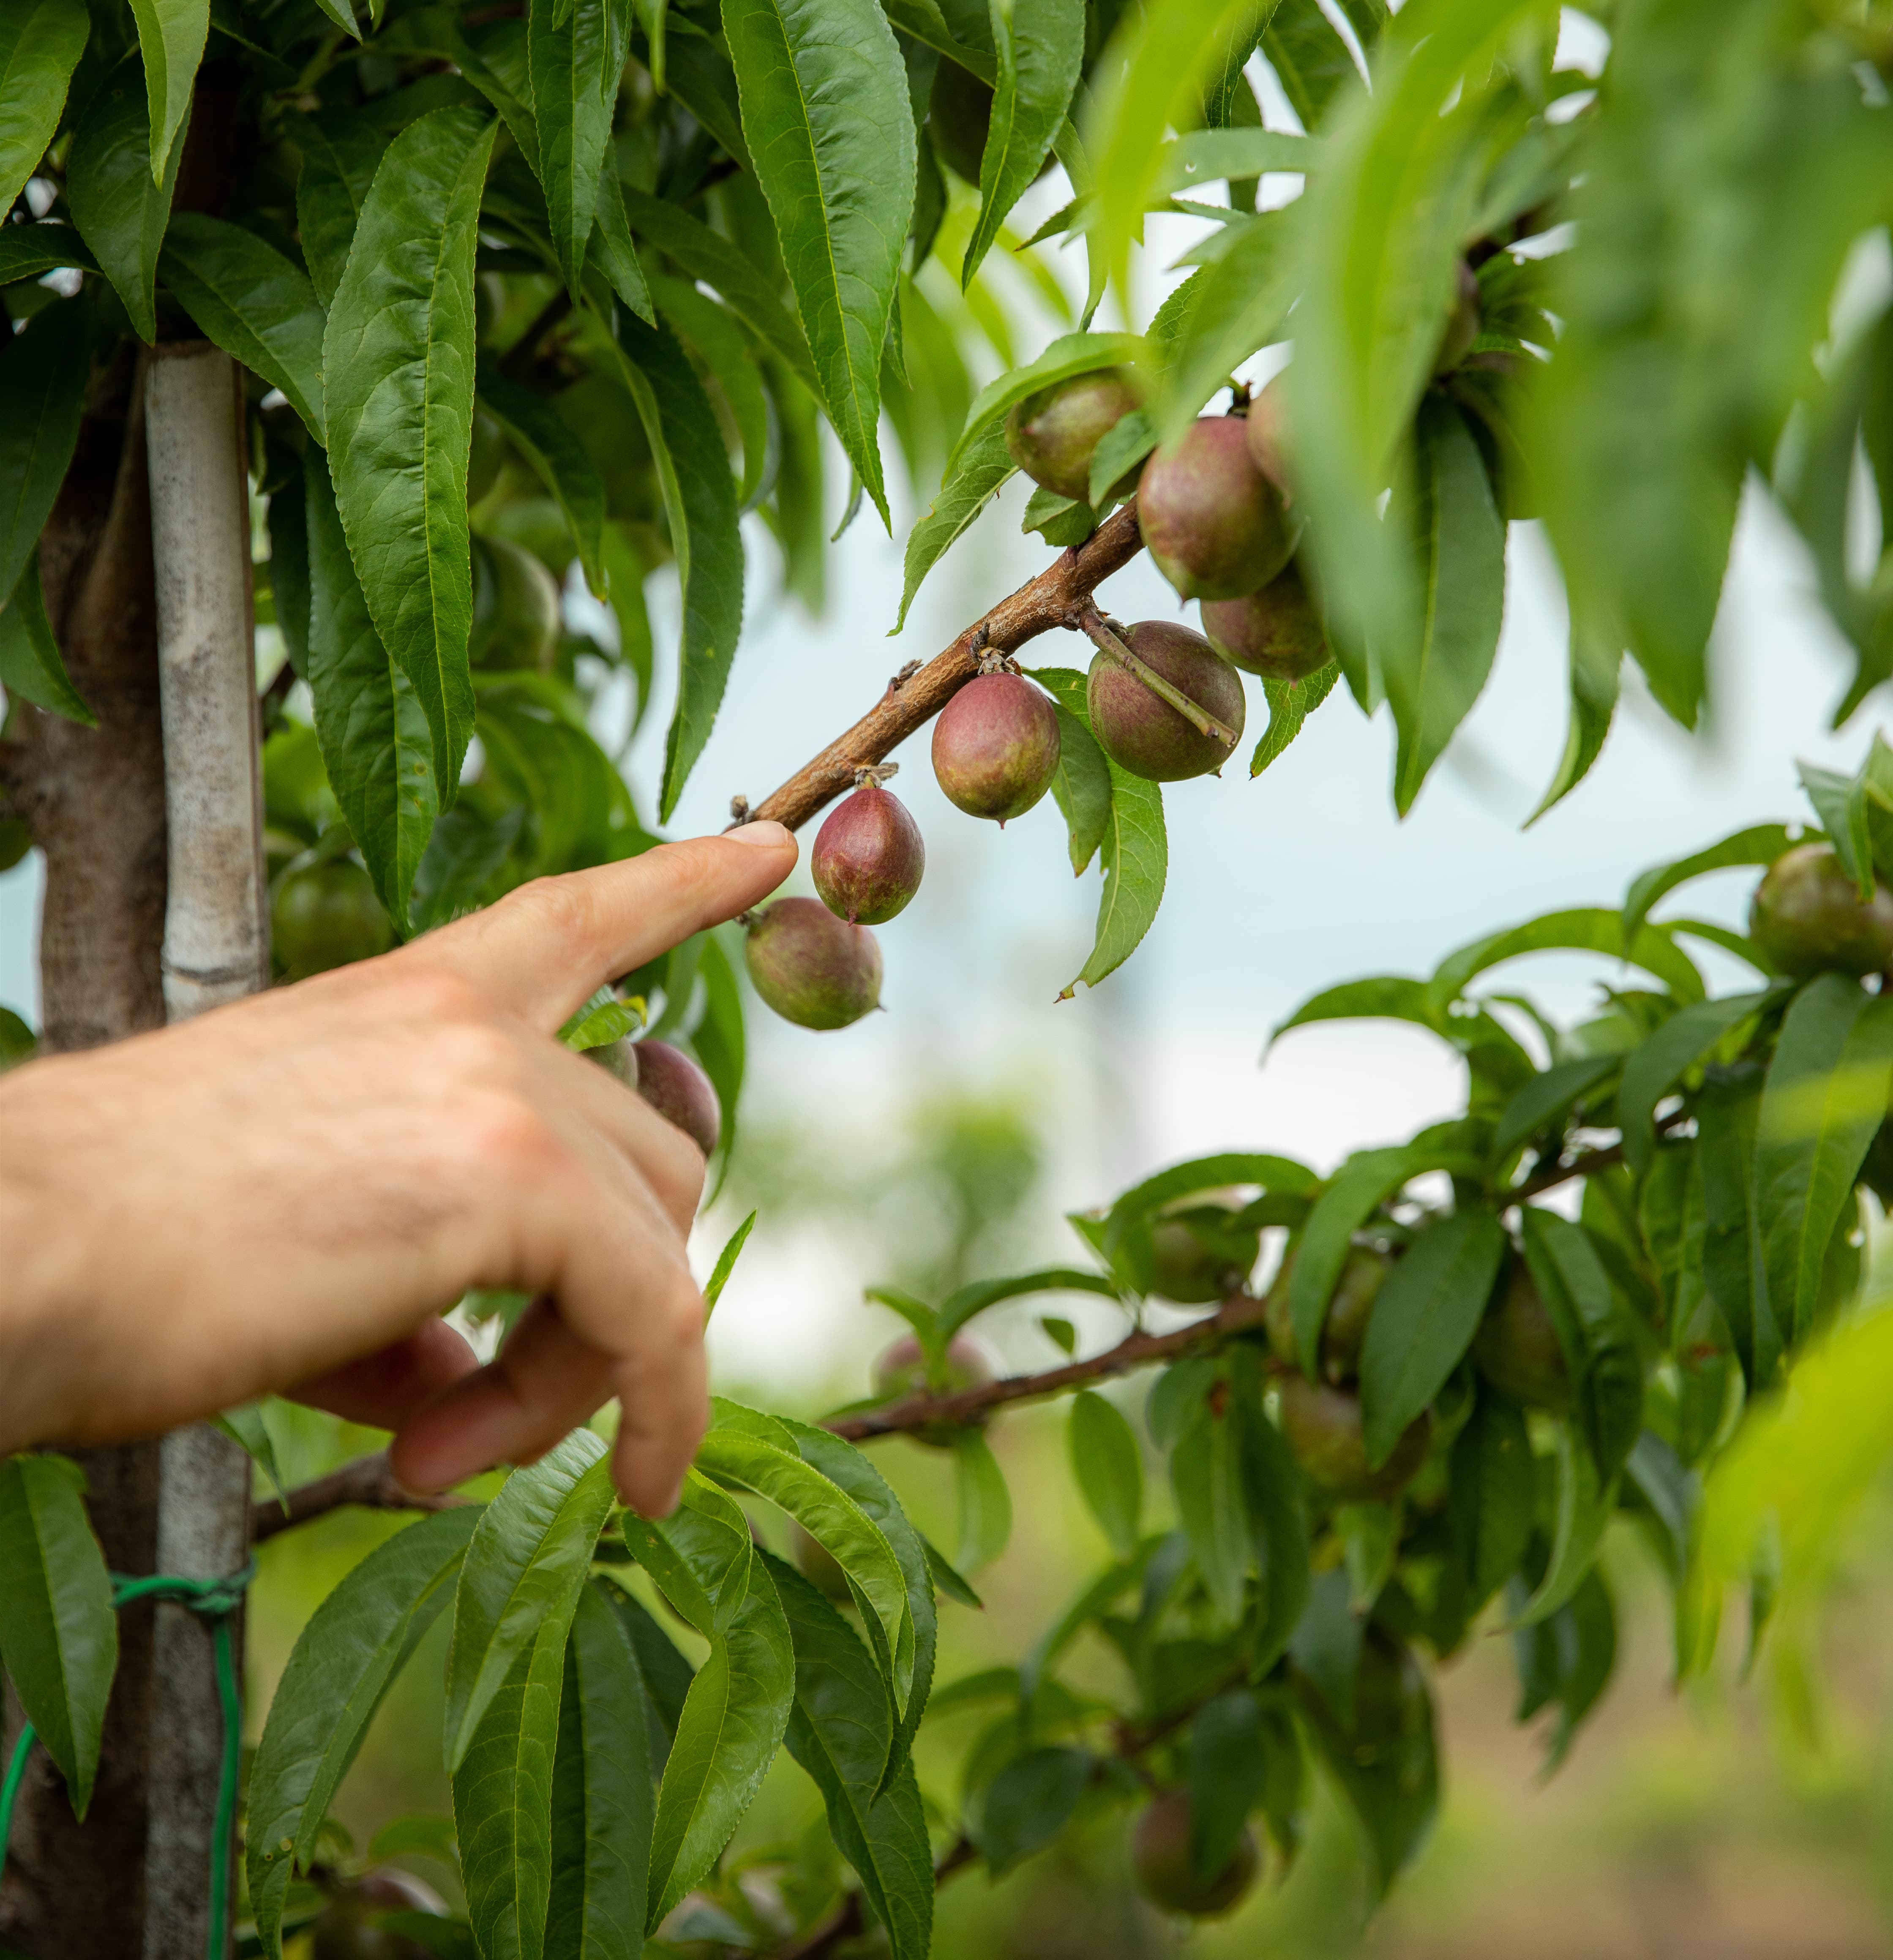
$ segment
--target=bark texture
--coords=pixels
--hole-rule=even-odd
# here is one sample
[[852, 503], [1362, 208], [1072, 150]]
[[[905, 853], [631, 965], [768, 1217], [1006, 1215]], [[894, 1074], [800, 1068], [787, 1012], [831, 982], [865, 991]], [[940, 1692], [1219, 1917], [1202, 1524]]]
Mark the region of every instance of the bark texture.
[[[129, 348], [95, 382], [73, 463], [41, 539], [41, 572], [49, 619], [76, 686], [100, 718], [91, 730], [23, 703], [15, 707], [0, 760], [11, 807], [26, 820], [46, 861], [40, 950], [43, 1046], [55, 1052], [87, 1048], [161, 1025], [164, 1017], [160, 962], [165, 899], [166, 836], [149, 503], [143, 431], [142, 355]], [[16, 1809], [0, 1910], [0, 1943], [40, 1960], [122, 1960], [143, 1949], [148, 1748], [152, 1704], [152, 1608], [142, 1605], [120, 1615], [120, 1662], [108, 1711], [99, 1780], [85, 1825], [75, 1823], [58, 1772], [36, 1751]], [[91, 1513], [112, 1570], [138, 1575], [154, 1570], [161, 1449], [156, 1442], [78, 1453], [88, 1480]], [[21, 1717], [10, 1697], [5, 1722], [9, 1750]]]

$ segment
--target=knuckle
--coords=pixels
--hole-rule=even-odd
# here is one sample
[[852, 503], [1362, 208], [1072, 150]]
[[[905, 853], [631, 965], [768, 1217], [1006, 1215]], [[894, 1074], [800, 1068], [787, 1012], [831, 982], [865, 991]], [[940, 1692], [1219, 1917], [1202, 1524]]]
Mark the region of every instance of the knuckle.
[[544, 877], [523, 886], [502, 902], [525, 918], [535, 933], [572, 952], [586, 947], [597, 939], [599, 929], [598, 913], [590, 881], [580, 874]]
[[478, 988], [469, 981], [457, 974], [419, 964], [397, 967], [390, 961], [382, 982], [387, 991], [387, 1005], [393, 1014], [431, 1027], [454, 1026], [486, 1020], [491, 1009]]
[[568, 1169], [568, 1148], [538, 1112], [523, 1099], [505, 1094], [489, 1094], [470, 1099], [462, 1113], [460, 1127], [466, 1151], [476, 1166], [512, 1183], [538, 1183], [560, 1178]]

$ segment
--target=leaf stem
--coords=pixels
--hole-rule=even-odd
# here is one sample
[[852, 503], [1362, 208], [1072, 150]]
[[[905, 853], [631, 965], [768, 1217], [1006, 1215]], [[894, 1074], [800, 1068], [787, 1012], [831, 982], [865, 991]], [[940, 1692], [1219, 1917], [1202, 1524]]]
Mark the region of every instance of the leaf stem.
[[1096, 644], [1204, 735], [1212, 736], [1232, 751], [1239, 738], [1236, 732], [1195, 702], [1137, 656], [1101, 616], [1094, 603], [1087, 600], [1076, 614], [1076, 623]]

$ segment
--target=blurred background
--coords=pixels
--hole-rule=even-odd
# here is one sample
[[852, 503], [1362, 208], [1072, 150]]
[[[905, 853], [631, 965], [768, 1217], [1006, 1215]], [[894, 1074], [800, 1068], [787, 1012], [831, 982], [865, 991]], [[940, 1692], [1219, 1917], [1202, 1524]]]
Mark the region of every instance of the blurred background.
[[[1548, 553], [1530, 525], [1514, 527], [1506, 632], [1491, 685], [1406, 821], [1392, 813], [1392, 728], [1337, 692], [1269, 773], [1180, 784], [1166, 798], [1171, 870], [1163, 913], [1139, 953], [1098, 990], [1057, 1000], [1090, 948], [1097, 874], [1074, 880], [1051, 800], [1001, 832], [954, 812], [934, 785], [924, 738], [909, 743], [896, 784], [927, 835], [926, 883], [883, 940], [886, 1012], [841, 1034], [813, 1035], [755, 1011], [740, 1136], [727, 1185], [699, 1227], [701, 1270], [752, 1208], [760, 1217], [710, 1333], [720, 1392], [808, 1417], [863, 1395], [873, 1357], [900, 1329], [862, 1290], [887, 1282], [936, 1300], [962, 1281], [1082, 1254], [1064, 1217], [1176, 1157], [1226, 1147], [1278, 1150], [1326, 1170], [1351, 1149], [1399, 1139], [1457, 1105], [1458, 1061], [1415, 1029], [1347, 1023], [1298, 1032], [1269, 1051], [1269, 1031], [1312, 990], [1371, 972], [1424, 972], [1456, 946], [1543, 910], [1618, 901], [1636, 873], [1755, 820], [1806, 817], [1796, 760], [1856, 767], [1874, 725], [1878, 697], [1840, 733], [1828, 726], [1849, 670], [1799, 548], [1758, 489], [1746, 508], [1716, 638], [1712, 713], [1693, 738], [1663, 718], [1632, 672], [1608, 746], [1576, 794], [1524, 831], [1564, 743], [1566, 619]], [[1121, 1817], [992, 1885], [975, 1874], [943, 1892], [940, 1960], [1201, 1955], [1723, 1956], [1849, 1960], [1893, 1953], [1885, 1870], [1885, 1618], [1893, 1603], [1893, 1511], [1866, 1518], [1824, 1635], [1824, 1705], [1790, 1734], [1759, 1685], [1672, 1691], [1668, 1600], [1640, 1545], [1627, 1537], [1607, 1554], [1624, 1620], [1619, 1678], [1555, 1780], [1540, 1778], [1542, 1737], [1515, 1728], [1510, 1643], [1483, 1637], [1437, 1682], [1448, 1793], [1438, 1831], [1408, 1881], [1365, 1932], [1360, 1866], [1340, 1814], [1327, 1806], [1300, 1856], [1228, 1922], [1184, 1936], [1134, 1899], [1125, 1875]], [[781, 592], [775, 549], [759, 523], [752, 540], [749, 613], [729, 702], [678, 813], [677, 834], [721, 828], [732, 794], [759, 799], [869, 705], [902, 662], [928, 656], [1047, 559], [1020, 530], [1015, 484], [934, 573], [900, 637], [892, 638], [911, 494], [891, 541], [866, 514], [834, 546], [819, 615]], [[985, 1611], [945, 1607], [941, 1682], [1019, 1653], [1092, 1573], [1106, 1549], [1071, 1488], [1059, 1409], [1010, 1415], [991, 1433], [1017, 1500], [1010, 1548], [979, 1577]], [[447, 1811], [438, 1763], [439, 1628], [377, 1725], [339, 1807], [360, 1845], [392, 1818]], [[251, 1704], [259, 1709], [307, 1612], [392, 1522], [343, 1516], [266, 1546], [251, 1613]], [[40, 870], [32, 858], [0, 879], [0, 1001], [37, 1023], [33, 950]], [[766, 1858], [819, 1815], [813, 1786], [784, 1758], [743, 1827], [733, 1856]], [[902, 1440], [875, 1452], [931, 1537], [953, 1542], [948, 1459]], [[1561, 1019], [1585, 1008], [1605, 970], [1561, 955], [1512, 975]], [[927, 1793], [948, 1815], [975, 1714], [930, 1724], [919, 1756]], [[1050, 1365], [1058, 1354], [1030, 1309], [987, 1316], [982, 1335], [1010, 1370]], [[1124, 619], [1176, 616], [1175, 596], [1142, 559], [1103, 589], [1107, 609]], [[375, 1441], [313, 1421], [281, 1440], [291, 1481]], [[1020, 360], [1062, 328], [1023, 276], [1001, 271]], [[660, 695], [628, 753], [645, 814], [670, 703]], [[1735, 921], [1753, 878], [1737, 872], [1691, 889], [1693, 914]], [[1054, 1304], [1094, 1347], [1121, 1332], [1111, 1308], [1085, 1297]], [[1191, 242], [1188, 220], [1153, 218], [1145, 266], [1166, 265]], [[673, 644], [678, 595], [667, 571], [650, 588], [657, 644]], [[1083, 643], [1055, 635], [1029, 651], [1026, 665], [1085, 665]], [[631, 700], [607, 689], [599, 711], [607, 745], [629, 727]], [[1072, 1678], [1109, 1686], [1105, 1650], [1080, 1643]], [[1055, 171], [1033, 193], [1047, 214], [1067, 194]], [[845, 501], [845, 468], [829, 471], [834, 525]], [[600, 628], [572, 588], [573, 627]], [[1267, 711], [1252, 695], [1251, 746]]]

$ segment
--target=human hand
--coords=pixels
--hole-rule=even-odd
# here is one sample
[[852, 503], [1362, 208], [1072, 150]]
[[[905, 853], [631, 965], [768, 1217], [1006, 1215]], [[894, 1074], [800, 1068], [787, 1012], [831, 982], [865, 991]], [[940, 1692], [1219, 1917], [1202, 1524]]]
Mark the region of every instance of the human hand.
[[[763, 898], [794, 864], [795, 841], [780, 825], [762, 823], [525, 886], [484, 912], [371, 959], [101, 1050], [33, 1061], [0, 1083], [0, 1452], [43, 1441], [97, 1444], [153, 1433], [272, 1391], [393, 1430], [395, 1474], [414, 1489], [441, 1488], [500, 1462], [530, 1461], [615, 1394], [623, 1405], [612, 1473], [625, 1501], [653, 1515], [672, 1509], [707, 1418], [702, 1301], [685, 1255], [705, 1166], [696, 1147], [606, 1072], [559, 1045], [554, 1032], [600, 985]], [[470, 1287], [520, 1290], [536, 1297], [494, 1362], [485, 1367], [438, 1316]]]

